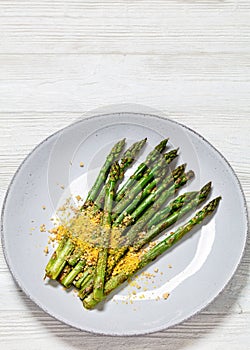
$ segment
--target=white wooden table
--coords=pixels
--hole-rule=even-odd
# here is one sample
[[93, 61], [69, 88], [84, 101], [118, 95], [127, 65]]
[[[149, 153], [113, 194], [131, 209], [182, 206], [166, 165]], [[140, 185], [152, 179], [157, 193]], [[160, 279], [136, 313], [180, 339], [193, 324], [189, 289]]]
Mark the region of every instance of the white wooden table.
[[[33, 147], [53, 132], [75, 120], [88, 110], [112, 104], [131, 103], [143, 104], [162, 111], [175, 120], [182, 122], [200, 133], [224, 154], [235, 170], [242, 184], [249, 206], [250, 196], [250, 144], [249, 140], [250, 122], [250, 0], [188, 0], [36, 0], [0, 0], [0, 197], [2, 202], [9, 183], [19, 164]], [[200, 314], [172, 329], [146, 336], [119, 338], [97, 336], [75, 330], [51, 318], [33, 304], [15, 284], [7, 268], [1, 251], [0, 280], [0, 348], [4, 350], [75, 349], [138, 349], [246, 350], [250, 348], [250, 287], [249, 276], [250, 246], [248, 241], [246, 253], [236, 274], [224, 292], [207, 308]]]

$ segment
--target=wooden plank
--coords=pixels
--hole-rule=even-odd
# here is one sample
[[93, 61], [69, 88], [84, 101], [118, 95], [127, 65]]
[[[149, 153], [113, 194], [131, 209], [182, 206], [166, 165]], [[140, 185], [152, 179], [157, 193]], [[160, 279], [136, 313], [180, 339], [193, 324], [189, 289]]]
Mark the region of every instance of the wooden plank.
[[76, 1], [71, 4], [69, 1], [61, 3], [57, 1], [54, 6], [50, 7], [50, 2], [40, 3], [36, 1], [32, 1], [33, 7], [27, 2], [15, 2], [9, 6], [4, 2], [0, 4], [2, 16], [0, 23], [0, 30], [3, 34], [0, 43], [0, 52], [5, 53], [112, 53], [134, 54], [143, 53], [156, 54], [154, 53], [214, 52], [241, 53], [250, 51], [248, 46], [250, 29], [249, 20], [249, 6], [246, 1], [241, 5], [234, 1], [220, 2], [216, 1], [187, 3], [176, 1], [146, 1], [133, 3], [111, 1], [104, 5], [99, 2], [87, 3]]

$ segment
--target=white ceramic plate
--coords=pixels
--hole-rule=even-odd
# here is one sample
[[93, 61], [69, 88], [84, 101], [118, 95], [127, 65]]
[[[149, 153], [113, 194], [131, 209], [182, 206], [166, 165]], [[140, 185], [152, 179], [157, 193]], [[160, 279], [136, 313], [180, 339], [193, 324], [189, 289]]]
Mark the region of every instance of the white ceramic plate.
[[[177, 324], [203, 309], [221, 292], [234, 273], [241, 259], [246, 241], [247, 227], [247, 213], [243, 194], [238, 180], [231, 167], [218, 151], [200, 136], [184, 126], [170, 120], [151, 115], [120, 113], [98, 116], [82, 120], [56, 133], [37, 146], [20, 166], [11, 183], [5, 199], [2, 215], [2, 239], [6, 259], [11, 272], [19, 285], [27, 295], [45, 311], [59, 320], [82, 330], [111, 335], [132, 335], [158, 331]], [[70, 191], [76, 195], [78, 190], [85, 196], [104, 158], [113, 143], [123, 137], [127, 138], [129, 144], [134, 141], [148, 136], [148, 145], [140, 158], [143, 159], [148, 151], [163, 138], [170, 137], [170, 144], [175, 147], [180, 147], [181, 153], [178, 163], [187, 162], [188, 168], [195, 170], [196, 178], [182, 191], [198, 189], [211, 179], [213, 183], [212, 198], [220, 194], [223, 198], [216, 214], [207, 224], [196, 230], [174, 248], [151, 265], [147, 270], [152, 274], [156, 268], [160, 271], [155, 273], [156, 277], [148, 281], [139, 278], [138, 282], [142, 287], [136, 294], [132, 303], [126, 301], [135, 288], [126, 286], [99, 310], [88, 311], [83, 308], [81, 302], [74, 293], [67, 293], [59, 285], [43, 280], [45, 266], [50, 256], [44, 256], [43, 248], [47, 245], [47, 233], [40, 232], [39, 226], [44, 223], [47, 228], [51, 228], [51, 219], [63, 193]], [[166, 292], [171, 294], [166, 301], [161, 296]], [[84, 169], [79, 166], [81, 160], [85, 165]], [[65, 186], [65, 192], [60, 186]]]

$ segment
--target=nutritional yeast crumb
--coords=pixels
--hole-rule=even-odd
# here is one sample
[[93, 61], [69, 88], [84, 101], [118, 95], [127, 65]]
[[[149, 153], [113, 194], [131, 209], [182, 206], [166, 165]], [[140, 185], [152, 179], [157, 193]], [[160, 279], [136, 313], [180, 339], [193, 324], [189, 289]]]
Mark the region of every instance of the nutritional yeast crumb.
[[40, 232], [46, 232], [46, 228], [45, 224], [41, 224], [43, 225], [40, 225]]
[[165, 293], [164, 292], [163, 297], [165, 300], [168, 299], [168, 298], [170, 294], [169, 293]]

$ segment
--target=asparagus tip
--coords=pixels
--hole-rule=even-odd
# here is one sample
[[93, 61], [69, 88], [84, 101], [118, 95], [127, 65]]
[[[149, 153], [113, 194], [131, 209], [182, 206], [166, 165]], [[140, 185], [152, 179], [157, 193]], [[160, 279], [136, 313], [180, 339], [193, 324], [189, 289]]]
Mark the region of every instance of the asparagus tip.
[[212, 183], [211, 181], [209, 182], [202, 187], [200, 191], [200, 194], [204, 196], [205, 195], [206, 197], [209, 193], [211, 189]]
[[167, 138], [163, 140], [154, 148], [160, 152], [162, 152], [165, 148], [166, 145], [169, 140], [169, 138]]
[[208, 203], [204, 208], [206, 211], [211, 213], [215, 210], [219, 203], [222, 198], [223, 197], [219, 196], [217, 197]]

